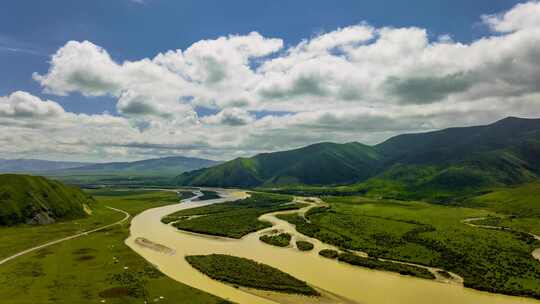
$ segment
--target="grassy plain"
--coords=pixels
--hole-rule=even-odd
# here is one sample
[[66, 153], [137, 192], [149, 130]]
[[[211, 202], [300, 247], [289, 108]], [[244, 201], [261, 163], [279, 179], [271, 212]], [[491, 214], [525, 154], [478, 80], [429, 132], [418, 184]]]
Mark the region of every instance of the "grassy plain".
[[295, 278], [290, 275], [270, 266], [247, 259], [228, 255], [216, 254], [209, 255], [187, 256], [186, 259], [192, 266], [213, 279], [236, 285], [258, 289], [315, 296], [320, 295], [317, 291], [307, 285], [306, 283]]
[[531, 237], [521, 234], [470, 227], [462, 223], [462, 219], [479, 217], [496, 216], [493, 212], [484, 210], [434, 205], [429, 203], [371, 199], [349, 196], [351, 197], [327, 197], [326, 201], [330, 203], [331, 209], [319, 209], [307, 215], [311, 223], [304, 221], [301, 217], [288, 215], [280, 217], [296, 225], [298, 231], [339, 247], [345, 250], [361, 250], [374, 257], [380, 257], [442, 268], [460, 274], [465, 280], [465, 285], [477, 289], [509, 294], [540, 297], [540, 264], [531, 257], [531, 251], [540, 244]]
[[[1, 266], [0, 271], [0, 295], [3, 303], [15, 304], [38, 303], [99, 303], [104, 300], [108, 303], [144, 303], [144, 301], [160, 303], [228, 303], [226, 301], [172, 280], [163, 275], [124, 244], [129, 232], [129, 225], [125, 224], [55, 245], [20, 257]], [[125, 210], [133, 216], [146, 209], [178, 202], [177, 193], [161, 191], [124, 191], [96, 190], [91, 192], [98, 202], [94, 206], [92, 216], [81, 220], [58, 223], [52, 225], [36, 227], [20, 226], [0, 229], [0, 237], [2, 246], [2, 255], [8, 255], [34, 245], [120, 220], [124, 215], [104, 207], [109, 206]], [[4, 243], [12, 245], [19, 249], [11, 248]], [[10, 253], [5, 253], [4, 248], [9, 248]]]
[[501, 213], [508, 215], [512, 215], [512, 217], [506, 217], [500, 221], [500, 225], [535, 234], [540, 236], [540, 182], [534, 182], [518, 186], [492, 189], [490, 192], [470, 199], [465, 203], [471, 206], [489, 209]]
[[249, 233], [272, 226], [268, 223], [259, 221], [258, 217], [263, 214], [270, 212], [284, 210], [296, 209], [301, 206], [297, 204], [288, 204], [292, 200], [291, 196], [272, 194], [256, 193], [252, 193], [251, 197], [241, 200], [191, 209], [180, 211], [165, 217], [162, 221], [166, 223], [175, 222], [173, 225], [181, 230], [233, 238], [240, 238]]

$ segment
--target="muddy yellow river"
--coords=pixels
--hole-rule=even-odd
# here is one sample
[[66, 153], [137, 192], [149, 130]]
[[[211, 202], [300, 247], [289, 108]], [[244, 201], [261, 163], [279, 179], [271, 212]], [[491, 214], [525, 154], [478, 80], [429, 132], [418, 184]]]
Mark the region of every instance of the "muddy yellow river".
[[[297, 303], [346, 303], [403, 304], [455, 304], [501, 304], [540, 303], [531, 299], [492, 294], [465, 288], [455, 283], [445, 283], [414, 278], [388, 272], [370, 270], [345, 264], [318, 256], [319, 249], [331, 247], [298, 234], [292, 226], [268, 214], [261, 217], [272, 222], [275, 229], [289, 232], [297, 239], [309, 240], [315, 244], [315, 249], [309, 252], [301, 252], [294, 248], [279, 248], [262, 243], [257, 239], [263, 231], [252, 233], [239, 240], [211, 237], [179, 231], [173, 227], [160, 222], [161, 218], [176, 211], [245, 197], [245, 192], [220, 189], [220, 192], [226, 198], [206, 201], [188, 200], [182, 203], [148, 210], [133, 218], [130, 229], [131, 234], [125, 243], [171, 278], [188, 285], [234, 302], [244, 304]], [[277, 268], [321, 290], [332, 296], [321, 300], [300, 296], [277, 296], [271, 293], [250, 291], [233, 287], [210, 279], [190, 266], [183, 257], [187, 255], [212, 253], [228, 254], [258, 261]]]

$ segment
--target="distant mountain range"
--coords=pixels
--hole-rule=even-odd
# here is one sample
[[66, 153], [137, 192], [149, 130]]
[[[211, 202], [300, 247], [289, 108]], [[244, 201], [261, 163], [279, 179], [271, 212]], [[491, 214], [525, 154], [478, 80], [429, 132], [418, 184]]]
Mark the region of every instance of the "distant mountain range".
[[211, 160], [198, 158], [177, 156], [173, 157], [157, 158], [131, 162], [117, 162], [93, 164], [61, 170], [65, 173], [112, 174], [110, 173], [123, 174], [136, 174], [140, 175], [145, 174], [152, 174], [164, 176], [173, 176], [183, 172], [209, 167], [218, 164], [219, 162]]
[[73, 162], [51, 161], [35, 159], [0, 159], [0, 172], [9, 172], [13, 173], [18, 172], [37, 172], [57, 170], [67, 169], [72, 168], [90, 165], [90, 163], [78, 162]]
[[369, 146], [358, 143], [337, 144], [333, 143], [320, 143], [289, 151], [260, 154], [250, 158], [239, 158], [211, 167], [181, 174], [175, 180], [180, 185], [195, 186], [242, 187], [327, 186], [357, 184], [354, 188], [359, 191], [380, 191], [385, 193], [416, 194], [423, 196], [444, 196], [448, 193], [455, 194], [460, 191], [498, 185], [511, 185], [537, 179], [540, 173], [540, 119], [527, 119], [510, 117], [489, 125], [446, 129], [432, 132], [400, 135], [393, 137], [382, 143], [374, 146]]
[[67, 174], [90, 174], [94, 175], [103, 174], [127, 174], [146, 175], [150, 174], [164, 176], [174, 176], [183, 172], [208, 167], [220, 163], [212, 160], [196, 158], [176, 156], [174, 157], [168, 157], [129, 162], [94, 163], [49, 161], [32, 159], [22, 159], [6, 160], [0, 159], [0, 172], [4, 172], [15, 173], [19, 172], [36, 173], [55, 176]]

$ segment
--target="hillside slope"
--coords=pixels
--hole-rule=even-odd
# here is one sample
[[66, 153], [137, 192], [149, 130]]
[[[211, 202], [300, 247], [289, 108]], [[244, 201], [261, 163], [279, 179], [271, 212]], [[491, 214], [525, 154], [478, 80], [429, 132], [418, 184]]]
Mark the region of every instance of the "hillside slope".
[[77, 188], [67, 186], [59, 182], [36, 176], [8, 174], [4, 174], [0, 176], [0, 225], [12, 225], [22, 223], [51, 223], [58, 219], [80, 217], [85, 215], [84, 206], [90, 204], [93, 200], [87, 195]]
[[211, 168], [184, 173], [176, 179], [179, 185], [236, 187], [274, 187], [298, 185], [323, 186], [357, 183], [355, 191], [378, 193], [391, 196], [414, 198], [429, 197], [443, 201], [459, 192], [473, 191], [488, 187], [518, 184], [538, 179], [540, 172], [540, 119], [526, 119], [510, 117], [489, 125], [446, 129], [432, 132], [398, 135], [380, 144], [371, 147], [357, 143], [337, 144], [331, 143], [321, 143], [290, 151], [260, 154], [250, 158], [239, 158]]
[[320, 143], [298, 149], [280, 152], [259, 154], [251, 158], [239, 158], [210, 168], [184, 173], [177, 178], [177, 183], [181, 185], [229, 187], [243, 187], [291, 185], [298, 184], [321, 185], [327, 185], [351, 183], [355, 181], [365, 179], [377, 172], [379, 163], [379, 154], [371, 147], [357, 143], [336, 144], [332, 143]]
[[429, 197], [439, 201], [444, 201], [457, 195], [489, 187], [521, 184], [538, 179], [540, 172], [540, 119], [525, 119], [509, 117], [489, 125], [448, 129], [427, 133], [398, 135], [374, 147], [384, 158], [384, 170], [362, 185], [364, 190], [378, 192], [387, 196], [395, 195], [404, 198], [418, 198]]

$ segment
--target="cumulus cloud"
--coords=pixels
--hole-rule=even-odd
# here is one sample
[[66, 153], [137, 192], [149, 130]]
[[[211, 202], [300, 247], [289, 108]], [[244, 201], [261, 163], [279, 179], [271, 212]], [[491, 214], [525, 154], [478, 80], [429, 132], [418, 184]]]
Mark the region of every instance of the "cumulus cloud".
[[[447, 34], [433, 38], [428, 35], [429, 30], [416, 27], [376, 27], [364, 23], [317, 34], [287, 48], [282, 39], [263, 36], [255, 32], [244, 35], [232, 35], [195, 42], [184, 50], [166, 50], [152, 58], [120, 62], [111, 57], [105, 49], [90, 42], [69, 41], [52, 56], [49, 69], [45, 74], [34, 74], [34, 78], [47, 94], [66, 95], [77, 92], [87, 96], [111, 96], [117, 100], [116, 106], [120, 117], [67, 113], [56, 103], [19, 92], [0, 98], [0, 124], [21, 133], [21, 146], [36, 147], [42, 141], [37, 135], [41, 130], [57, 140], [56, 147], [97, 155], [113, 155], [117, 157], [140, 157], [151, 154], [178, 153], [224, 158], [264, 151], [288, 148], [320, 141], [359, 141], [375, 143], [397, 133], [422, 131], [453, 126], [486, 123], [508, 116], [540, 116], [540, 2], [531, 1], [495, 15], [480, 16], [482, 22], [494, 32], [471, 43], [460, 43]], [[199, 117], [196, 108], [210, 108], [214, 114]], [[36, 127], [37, 117], [44, 127]]]
[[540, 1], [529, 1], [531, 2], [517, 4], [514, 8], [507, 12], [493, 15], [483, 15], [482, 19], [492, 30], [503, 33], [532, 28], [533, 27], [540, 27]]
[[52, 117], [57, 117], [64, 114], [64, 110], [58, 103], [51, 101], [44, 101], [28, 93], [20, 91], [17, 91], [8, 96], [0, 97], [0, 117], [15, 118], [41, 118], [46, 119]]
[[254, 116], [247, 111], [243, 109], [235, 108], [227, 108], [214, 115], [205, 117], [201, 120], [204, 122], [209, 124], [213, 124], [233, 126], [241, 126], [249, 124], [255, 120]]

